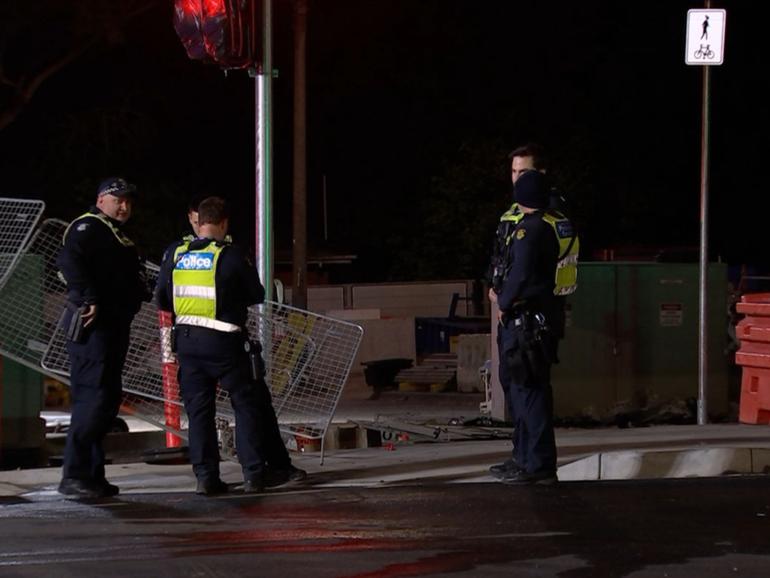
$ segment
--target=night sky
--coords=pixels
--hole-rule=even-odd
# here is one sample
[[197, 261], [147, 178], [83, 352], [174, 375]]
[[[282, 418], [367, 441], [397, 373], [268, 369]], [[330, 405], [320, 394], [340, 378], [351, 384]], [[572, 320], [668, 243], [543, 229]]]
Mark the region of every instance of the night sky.
[[[701, 69], [684, 65], [686, 11], [704, 4], [672, 0], [645, 3], [463, 0], [310, 0], [308, 31], [308, 209], [310, 255], [319, 250], [358, 255], [353, 267], [337, 273], [338, 282], [482, 277], [496, 220], [510, 202], [508, 151], [530, 140], [542, 143], [551, 155], [550, 177], [569, 200], [583, 240], [583, 259], [590, 259], [602, 249], [632, 246], [635, 253], [654, 253], [668, 246], [686, 258], [697, 258], [699, 208]], [[249, 244], [253, 238], [254, 85], [244, 72], [229, 72], [188, 60], [171, 24], [171, 1], [144, 0], [150, 8], [138, 16], [116, 22], [86, 52], [44, 82], [16, 119], [0, 132], [0, 196], [45, 198], [49, 216], [73, 218], [87, 207], [101, 178], [118, 173], [138, 183], [143, 196], [130, 227], [152, 260], [182, 230], [187, 198], [198, 193], [223, 194], [237, 207], [232, 232]], [[712, 7], [727, 9], [725, 65], [712, 68], [711, 256], [735, 264], [768, 264], [764, 218], [757, 207], [765, 193], [766, 136], [768, 132], [768, 100], [762, 89], [765, 24], [758, 2], [713, 2]], [[9, 80], [35, 70], [101, 26], [101, 21], [76, 20], [61, 6], [45, 17], [29, 18], [28, 0], [5, 0], [0, 8], [3, 70]], [[290, 0], [274, 0], [275, 130], [276, 231], [280, 250], [291, 249], [292, 26]], [[325, 240], [321, 193], [325, 175], [328, 195], [328, 235]], [[0, 106], [8, 107], [11, 92], [1, 87]], [[55, 6], [61, 2], [42, 0], [31, 4]], [[124, 0], [111, 6], [141, 4]]]

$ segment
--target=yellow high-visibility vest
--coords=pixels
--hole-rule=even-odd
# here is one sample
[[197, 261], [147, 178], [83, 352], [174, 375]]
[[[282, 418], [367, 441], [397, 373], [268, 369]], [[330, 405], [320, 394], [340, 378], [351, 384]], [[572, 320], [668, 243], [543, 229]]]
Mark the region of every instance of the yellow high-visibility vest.
[[572, 223], [562, 214], [554, 210], [543, 211], [542, 219], [552, 227], [559, 243], [559, 257], [557, 262], [554, 295], [568, 295], [574, 293], [577, 288], [577, 266], [579, 250], [579, 239], [574, 230]]
[[185, 242], [176, 249], [174, 255], [174, 268], [172, 273], [173, 301], [176, 324], [198, 326], [225, 332], [237, 332], [242, 330], [239, 326], [216, 319], [216, 271], [219, 259], [225, 247], [212, 240], [208, 245], [194, 250], [189, 250], [190, 242]]
[[88, 217], [96, 219], [106, 225], [121, 244], [127, 247], [134, 246], [134, 242], [129, 238], [117, 227], [114, 224], [107, 216], [102, 213], [96, 213], [96, 214], [88, 212], [80, 216], [69, 224], [65, 230], [62, 239], [63, 244], [69, 231], [73, 224], [80, 219]]

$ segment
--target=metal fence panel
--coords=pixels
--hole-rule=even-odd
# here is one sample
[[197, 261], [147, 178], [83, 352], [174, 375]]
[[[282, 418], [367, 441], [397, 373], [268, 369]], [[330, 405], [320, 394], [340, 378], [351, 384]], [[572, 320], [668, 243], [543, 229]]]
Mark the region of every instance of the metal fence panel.
[[273, 398], [273, 404], [284, 431], [310, 438], [322, 438], [332, 417], [362, 338], [363, 330], [357, 325], [271, 302], [266, 302], [249, 310], [249, 333], [262, 343], [267, 367], [267, 378]]
[[5, 198], [0, 198], [0, 287], [2, 287], [17, 261], [22, 250], [26, 245], [45, 208], [45, 202], [38, 200], [32, 200]]
[[[0, 289], [0, 307], [3, 313], [0, 317], [0, 354], [13, 359], [35, 369], [41, 370], [41, 360], [55, 329], [65, 301], [65, 284], [57, 277], [55, 260], [67, 222], [57, 220], [47, 220], [42, 224], [20, 256], [12, 270], [8, 271], [6, 282]], [[44, 370], [47, 374], [54, 375]]]

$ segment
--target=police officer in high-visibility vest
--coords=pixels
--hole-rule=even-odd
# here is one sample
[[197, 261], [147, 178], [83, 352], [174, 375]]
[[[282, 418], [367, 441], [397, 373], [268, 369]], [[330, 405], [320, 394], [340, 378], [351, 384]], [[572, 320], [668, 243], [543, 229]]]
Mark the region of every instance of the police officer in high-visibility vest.
[[74, 497], [93, 498], [117, 495], [120, 489], [105, 479], [105, 459], [102, 443], [113, 424], [120, 408], [122, 389], [121, 375], [129, 345], [130, 325], [143, 300], [149, 301], [151, 294], [145, 283], [136, 247], [121, 228], [131, 215], [136, 187], [121, 178], [113, 177], [99, 184], [95, 206], [72, 222], [64, 233], [63, 245], [56, 262], [67, 285], [67, 301], [62, 320], [67, 336], [67, 347], [71, 368], [72, 413], [64, 455], [62, 479], [58, 489], [60, 493]]
[[[263, 407], [266, 414], [259, 424], [262, 429], [263, 443], [261, 453], [263, 459], [267, 466], [268, 475], [262, 477], [265, 484], [272, 487], [287, 482], [301, 481], [307, 478], [307, 472], [294, 466], [281, 436], [272, 402]], [[175, 242], [168, 246], [164, 252], [162, 260], [163, 264], [173, 259], [181, 246], [188, 246], [200, 236], [199, 217], [199, 204], [208, 197], [202, 195], [196, 195], [189, 200], [187, 212], [187, 218], [193, 233], [184, 235], [181, 240]], [[228, 233], [221, 242], [228, 245], [232, 243], [232, 238]]]
[[[502, 290], [503, 282], [511, 267], [513, 253], [511, 249], [514, 231], [524, 215], [515, 199], [510, 207], [501, 217], [496, 231], [488, 277], [490, 287], [489, 298], [492, 303], [497, 303], [497, 296]], [[515, 149], [510, 153], [511, 165], [511, 182], [514, 187], [520, 175], [534, 169], [544, 174], [547, 170], [547, 160], [543, 147], [536, 143], [528, 143]], [[511, 418], [515, 425], [520, 408], [515, 407], [516, 399], [510, 397], [510, 373], [505, 363], [499, 363], [498, 370], [499, 379], [505, 396], [505, 402], [511, 414]], [[556, 300], [561, 302], [552, 320], [551, 328], [559, 337], [563, 337], [564, 325], [564, 296], [559, 296]], [[490, 473], [495, 477], [501, 477], [512, 471], [516, 471], [520, 468], [513, 456], [502, 463], [491, 466]], [[566, 207], [566, 201], [559, 193], [551, 188], [549, 202], [549, 209], [564, 215]], [[503, 359], [502, 331], [497, 334], [498, 359]], [[573, 248], [577, 250], [578, 244]]]
[[264, 455], [265, 431], [277, 431], [277, 423], [266, 425], [266, 421], [275, 420], [269, 391], [265, 383], [261, 356], [251, 354], [258, 345], [250, 342], [246, 327], [248, 306], [263, 302], [265, 293], [257, 272], [241, 248], [224, 242], [229, 227], [225, 200], [210, 196], [198, 205], [198, 237], [190, 242], [183, 242], [161, 266], [158, 282], [157, 300], [159, 309], [175, 313], [174, 339], [179, 368], [180, 391], [189, 422], [189, 456], [198, 482], [196, 492], [205, 495], [221, 494], [229, 489], [220, 477], [218, 444], [215, 423], [216, 384], [228, 392], [235, 415], [236, 452], [242, 465], [245, 492], [259, 492], [265, 487], [285, 482], [289, 471], [266, 468]]
[[578, 240], [568, 219], [556, 211], [548, 209], [550, 193], [544, 173], [533, 170], [523, 173], [515, 183], [514, 194], [522, 215], [512, 233], [505, 276], [496, 297], [499, 308], [500, 372], [508, 389], [507, 397], [515, 425], [512, 460], [494, 473], [506, 484], [548, 484], [556, 481], [556, 452], [553, 425], [553, 396], [550, 381], [550, 366], [557, 361], [557, 349], [560, 332], [550, 324], [562, 324], [563, 306], [559, 297], [573, 292], [576, 286]]
[[[488, 276], [489, 286], [488, 294], [490, 302], [497, 304], [497, 296], [502, 290], [503, 282], [510, 269], [512, 252], [511, 247], [514, 230], [524, 215], [515, 199], [510, 207], [501, 216], [496, 230]], [[545, 173], [548, 167], [543, 148], [537, 143], [528, 143], [515, 149], [509, 154], [511, 161], [510, 167], [511, 181], [513, 187], [520, 175], [529, 170], [536, 170]], [[505, 402], [515, 427], [519, 411], [510, 395], [510, 377], [507, 364], [498, 362], [498, 376], [504, 394]], [[490, 473], [495, 477], [501, 477], [511, 470], [518, 470], [519, 466], [513, 456], [503, 462], [490, 467]], [[497, 337], [498, 360], [503, 359], [502, 341], [503, 333], [498, 330]]]

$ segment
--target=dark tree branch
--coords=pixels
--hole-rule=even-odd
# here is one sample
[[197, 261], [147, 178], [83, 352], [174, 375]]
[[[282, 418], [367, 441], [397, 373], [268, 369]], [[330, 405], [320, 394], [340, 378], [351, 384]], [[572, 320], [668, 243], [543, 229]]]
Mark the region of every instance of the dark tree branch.
[[62, 55], [55, 57], [36, 72], [29, 74], [21, 74], [18, 79], [11, 79], [6, 72], [5, 59], [5, 38], [0, 49], [0, 84], [8, 87], [6, 91], [9, 95], [5, 103], [0, 106], [0, 132], [16, 120], [41, 86], [51, 77], [79, 58], [91, 47], [100, 42], [111, 42], [115, 31], [133, 19], [143, 15], [157, 5], [158, 0], [139, 0], [117, 17], [117, 21], [109, 15], [104, 17], [104, 21], [95, 25], [90, 34], [73, 46]]
[[16, 81], [9, 80], [3, 72], [2, 66], [0, 64], [0, 81], [11, 88], [13, 92], [8, 103], [0, 113], [0, 131], [15, 120], [43, 83], [59, 71], [81, 56], [95, 41], [91, 41], [78, 46], [59, 58], [51, 62], [32, 76], [23, 76]]

